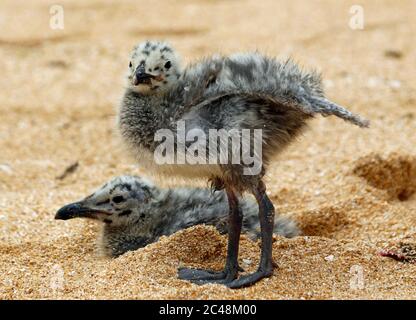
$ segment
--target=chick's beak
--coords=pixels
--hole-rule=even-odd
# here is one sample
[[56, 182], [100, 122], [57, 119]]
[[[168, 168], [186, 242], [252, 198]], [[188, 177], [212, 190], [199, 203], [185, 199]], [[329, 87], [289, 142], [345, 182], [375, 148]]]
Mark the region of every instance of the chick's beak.
[[58, 210], [55, 216], [55, 219], [60, 220], [66, 220], [79, 217], [90, 218], [94, 218], [96, 213], [98, 213], [98, 211], [90, 208], [82, 204], [82, 202], [77, 202], [66, 205]]
[[139, 66], [136, 70], [133, 79], [133, 84], [137, 86], [137, 85], [142, 84], [151, 84], [151, 79], [155, 78], [154, 77], [154, 76], [145, 72], [145, 68], [143, 66]]

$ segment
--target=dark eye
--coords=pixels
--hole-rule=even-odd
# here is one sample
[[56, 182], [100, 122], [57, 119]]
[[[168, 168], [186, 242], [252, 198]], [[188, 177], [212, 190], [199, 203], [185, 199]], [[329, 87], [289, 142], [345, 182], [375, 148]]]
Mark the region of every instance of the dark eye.
[[132, 67], [132, 63], [130, 61], [129, 63], [129, 67], [131, 68]]
[[124, 197], [122, 196], [116, 196], [112, 198], [112, 201], [115, 203], [119, 203], [123, 201], [124, 201]]
[[171, 62], [169, 61], [167, 61], [164, 66], [167, 70], [168, 69], [171, 67]]

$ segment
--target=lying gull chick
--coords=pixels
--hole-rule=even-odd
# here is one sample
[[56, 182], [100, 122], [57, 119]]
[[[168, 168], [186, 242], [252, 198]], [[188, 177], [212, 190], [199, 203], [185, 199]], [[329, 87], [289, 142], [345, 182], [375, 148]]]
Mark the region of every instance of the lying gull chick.
[[[217, 191], [213, 193], [207, 188], [188, 188], [162, 189], [157, 187], [148, 181], [134, 176], [121, 176], [115, 178], [81, 201], [69, 204], [61, 208], [56, 214], [55, 219], [65, 220], [79, 217], [99, 220], [105, 223], [99, 244], [105, 255], [115, 257], [129, 251], [138, 249], [158, 240], [161, 235], [170, 235], [179, 230], [199, 224], [213, 225], [222, 233], [227, 233], [228, 202], [224, 191]], [[259, 237], [258, 208], [254, 200], [245, 198], [239, 200], [244, 215], [243, 224], [243, 231], [254, 239]], [[285, 237], [292, 237], [300, 234], [293, 220], [282, 217], [275, 220], [274, 232]]]

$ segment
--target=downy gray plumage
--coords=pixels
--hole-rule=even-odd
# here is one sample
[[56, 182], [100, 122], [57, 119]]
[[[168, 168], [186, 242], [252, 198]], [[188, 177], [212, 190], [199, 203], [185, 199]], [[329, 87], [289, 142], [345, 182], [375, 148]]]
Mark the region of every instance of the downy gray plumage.
[[[182, 69], [178, 56], [173, 48], [166, 43], [155, 41], [147, 41], [135, 47], [131, 55], [126, 88], [119, 112], [119, 127], [123, 137], [141, 165], [154, 174], [175, 175], [188, 178], [209, 178], [217, 189], [225, 188], [229, 204], [229, 238], [226, 265], [222, 272], [184, 268], [179, 270], [179, 278], [199, 283], [215, 282], [224, 284], [233, 289], [248, 286], [273, 273], [272, 248], [272, 235], [274, 224], [274, 207], [267, 195], [265, 185], [262, 180], [272, 157], [281, 151], [301, 133], [309, 120], [318, 114], [325, 116], [334, 115], [359, 127], [368, 127], [368, 122], [344, 108], [330, 101], [324, 96], [320, 75], [315, 72], [304, 72], [290, 60], [282, 62], [256, 52], [234, 54], [227, 57], [218, 55], [205, 58]], [[261, 170], [254, 174], [245, 174], [251, 164], [242, 163], [194, 164], [156, 164], [155, 153], [160, 143], [154, 136], [161, 129], [168, 129], [176, 133], [178, 121], [184, 122], [186, 134], [197, 128], [208, 136], [211, 129], [241, 132], [245, 129], [262, 129], [261, 152], [254, 155], [261, 159]], [[238, 247], [242, 221], [239, 194], [250, 191], [255, 197], [259, 206], [259, 218], [261, 227], [262, 249], [259, 267], [256, 272], [238, 278]], [[175, 140], [175, 157], [183, 150], [187, 151], [192, 144]], [[225, 146], [231, 160], [236, 146]], [[206, 163], [210, 151], [207, 146], [205, 157]], [[217, 152], [225, 147], [219, 143]], [[251, 145], [250, 152], [257, 152]]]
[[[202, 224], [215, 226], [220, 233], [227, 233], [228, 204], [226, 195], [224, 191], [211, 192], [209, 188], [159, 188], [148, 180], [135, 176], [119, 176], [106, 183], [92, 194], [81, 200], [64, 206], [56, 214], [56, 219], [65, 220], [76, 218], [85, 218], [97, 220], [103, 222], [103, 227], [98, 243], [100, 251], [107, 256], [116, 257], [126, 252], [138, 249], [156, 241], [162, 236], [168, 236], [178, 231], [195, 225]], [[260, 228], [257, 217], [258, 213], [258, 207], [255, 201], [249, 198], [240, 198], [240, 204], [244, 216], [242, 229], [252, 240], [260, 237]], [[279, 217], [275, 222], [274, 233], [287, 237], [293, 237], [300, 234], [295, 222], [285, 217]]]

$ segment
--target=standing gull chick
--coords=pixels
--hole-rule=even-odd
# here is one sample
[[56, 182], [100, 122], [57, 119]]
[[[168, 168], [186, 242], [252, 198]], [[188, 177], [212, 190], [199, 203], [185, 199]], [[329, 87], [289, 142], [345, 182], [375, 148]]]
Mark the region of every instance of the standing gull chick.
[[[143, 166], [154, 172], [193, 178], [198, 176], [209, 178], [217, 189], [224, 188], [228, 198], [229, 208], [228, 246], [225, 268], [220, 272], [183, 268], [179, 270], [179, 278], [199, 283], [215, 282], [224, 284], [233, 289], [251, 285], [263, 278], [273, 274], [272, 239], [275, 209], [267, 194], [263, 178], [271, 158], [282, 150], [299, 135], [306, 126], [306, 122], [317, 114], [325, 116], [334, 115], [361, 127], [368, 127], [367, 121], [325, 98], [319, 74], [313, 73], [304, 73], [290, 60], [283, 63], [257, 53], [235, 54], [228, 57], [218, 56], [208, 57], [181, 70], [179, 59], [173, 48], [163, 42], [147, 41], [134, 48], [130, 59], [127, 85], [119, 113], [119, 126], [123, 137]], [[209, 136], [211, 129], [237, 133], [243, 136], [245, 128], [251, 131], [261, 130], [260, 144], [250, 137], [248, 152], [244, 151], [247, 144], [240, 138], [240, 145], [227, 145], [218, 142], [215, 150], [207, 149], [197, 155], [205, 161], [159, 165], [158, 153], [161, 142], [155, 139], [160, 130], [179, 132], [179, 123], [184, 123], [186, 135], [198, 130]], [[259, 218], [261, 229], [261, 257], [257, 272], [238, 278], [238, 255], [239, 239], [243, 221], [239, 194], [246, 191], [252, 193], [256, 198], [259, 208]], [[242, 160], [238, 163], [219, 161], [213, 165], [209, 156], [214, 150], [221, 154], [224, 150], [229, 156], [254, 154], [254, 159], [261, 159], [260, 170], [252, 170], [257, 161], [247, 164]], [[195, 145], [177, 138], [172, 149], [176, 159], [183, 158], [183, 154], [193, 153]]]
[[[163, 235], [168, 236], [179, 230], [199, 224], [214, 225], [222, 234], [227, 232], [228, 203], [224, 190], [213, 193], [208, 188], [183, 188], [165, 189], [159, 188], [147, 180], [133, 176], [121, 176], [113, 179], [105, 184], [91, 195], [80, 201], [66, 205], [57, 211], [55, 218], [61, 220], [66, 220], [74, 218], [87, 218], [102, 221], [104, 225], [99, 245], [105, 255], [115, 257], [129, 251], [138, 249], [156, 241]], [[257, 204], [251, 199], [244, 198], [239, 201], [244, 216], [242, 230], [255, 240], [259, 237], [258, 210]], [[275, 221], [274, 233], [287, 237], [292, 237], [300, 234], [295, 224], [291, 219], [280, 217]]]

